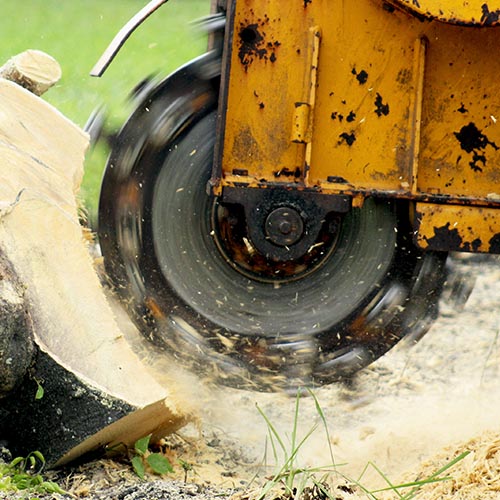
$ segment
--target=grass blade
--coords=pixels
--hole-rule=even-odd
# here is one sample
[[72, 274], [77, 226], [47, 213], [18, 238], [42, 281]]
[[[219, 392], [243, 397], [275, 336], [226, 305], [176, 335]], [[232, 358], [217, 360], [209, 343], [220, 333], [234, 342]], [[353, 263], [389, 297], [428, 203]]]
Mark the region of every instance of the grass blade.
[[328, 444], [330, 456], [332, 462], [332, 466], [335, 466], [335, 459], [333, 454], [333, 450], [332, 443], [330, 436], [329, 429], [324, 413], [318, 399], [312, 390], [308, 387], [308, 392], [313, 399], [315, 404], [316, 410], [323, 424], [323, 428], [324, 428]]
[[274, 426], [262, 409], [260, 408], [258, 404], [256, 404], [256, 406], [259, 412], [265, 421], [270, 435], [274, 435], [280, 446], [284, 454], [286, 455], [287, 451], [285, 446], [279, 434]]
[[388, 485], [388, 487], [383, 489], [377, 490], [372, 490], [371, 492], [372, 494], [377, 493], [381, 491], [392, 491], [401, 499], [403, 499], [403, 495], [399, 492], [398, 486], [395, 486], [383, 472], [375, 463], [369, 461], [369, 465], [371, 465]]
[[414, 498], [423, 485], [435, 482], [448, 480], [453, 478], [449, 476], [442, 478], [438, 477], [440, 476], [466, 457], [466, 456], [470, 454], [470, 450], [466, 450], [450, 461], [437, 471], [424, 480], [422, 480], [420, 485], [411, 490], [405, 498], [405, 500], [409, 500]]

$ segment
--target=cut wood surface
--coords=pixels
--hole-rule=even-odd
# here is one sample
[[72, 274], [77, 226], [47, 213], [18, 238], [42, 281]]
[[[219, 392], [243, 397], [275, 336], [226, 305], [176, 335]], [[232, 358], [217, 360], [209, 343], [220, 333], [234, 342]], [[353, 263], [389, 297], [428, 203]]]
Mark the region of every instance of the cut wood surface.
[[58, 82], [62, 74], [61, 68], [58, 62], [48, 54], [38, 50], [28, 50], [13, 57], [5, 64], [0, 69], [0, 77], [13, 81], [17, 83], [38, 96], [42, 94], [56, 83]]
[[[183, 425], [187, 418], [173, 394], [154, 379], [126, 342], [116, 322], [94, 269], [79, 221], [76, 197], [83, 174], [83, 163], [89, 137], [48, 103], [11, 81], [0, 79], [0, 210], [0, 247], [24, 289], [24, 298], [33, 326], [33, 336], [38, 354], [35, 362], [17, 391], [2, 400], [0, 407], [0, 434], [8, 432], [10, 439], [23, 440], [23, 446], [36, 446], [49, 455], [49, 463], [65, 461], [111, 442], [129, 442], [131, 437], [167, 433]], [[35, 401], [34, 392], [38, 383], [45, 387], [45, 396]], [[135, 411], [140, 412], [117, 425], [116, 421]], [[28, 440], [22, 425], [28, 425], [31, 434]], [[7, 361], [0, 351], [0, 364]], [[130, 421], [134, 425], [133, 431], [125, 424]], [[153, 407], [155, 419], [149, 419]]]

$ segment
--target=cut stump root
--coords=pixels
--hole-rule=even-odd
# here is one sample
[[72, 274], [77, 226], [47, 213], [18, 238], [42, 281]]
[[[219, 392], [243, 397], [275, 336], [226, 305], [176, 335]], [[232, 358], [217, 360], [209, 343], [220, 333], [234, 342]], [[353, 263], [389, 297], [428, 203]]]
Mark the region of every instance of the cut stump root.
[[[53, 107], [22, 86], [43, 92], [38, 82], [54, 80], [54, 70], [46, 72], [34, 63], [38, 70], [17, 72], [5, 68], [26, 68], [26, 60], [52, 58], [36, 51], [29, 51], [12, 59], [0, 71], [0, 83], [0, 217], [0, 439], [6, 440], [13, 454], [23, 455], [36, 450], [42, 453], [50, 466], [58, 466], [91, 453], [118, 446], [132, 446], [137, 439], [149, 434], [158, 439], [178, 429], [189, 420], [189, 413], [183, 410], [175, 395], [153, 378], [126, 342], [116, 322], [96, 274], [79, 221], [76, 197], [82, 178], [84, 157], [88, 144], [88, 136]], [[26, 72], [34, 83], [26, 86]]]

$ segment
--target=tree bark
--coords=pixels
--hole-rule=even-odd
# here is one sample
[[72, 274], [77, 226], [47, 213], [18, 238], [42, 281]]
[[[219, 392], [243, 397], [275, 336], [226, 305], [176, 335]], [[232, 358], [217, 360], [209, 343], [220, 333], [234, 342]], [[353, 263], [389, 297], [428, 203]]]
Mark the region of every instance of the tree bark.
[[18, 280], [10, 263], [0, 251], [0, 400], [17, 388], [34, 359], [35, 349], [33, 337], [33, 326], [30, 315], [27, 310], [24, 293], [24, 288]]

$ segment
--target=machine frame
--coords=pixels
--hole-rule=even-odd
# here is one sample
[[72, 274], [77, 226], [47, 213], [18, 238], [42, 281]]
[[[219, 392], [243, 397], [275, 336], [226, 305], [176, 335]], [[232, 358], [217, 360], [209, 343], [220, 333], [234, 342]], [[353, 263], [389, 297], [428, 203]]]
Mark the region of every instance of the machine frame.
[[248, 189], [279, 189], [332, 196], [350, 196], [355, 207], [371, 196], [412, 200], [415, 243], [423, 249], [500, 253], [500, 190], [498, 186], [500, 179], [500, 104], [496, 91], [500, 60], [492, 56], [499, 47], [500, 33], [496, 28], [499, 10], [480, 1], [462, 2], [423, 2], [367, 0], [352, 2], [309, 0], [283, 3], [260, 0], [232, 0], [228, 5], [217, 150], [212, 180], [213, 192], [229, 200], [245, 198]]

